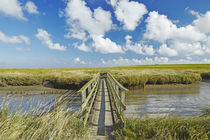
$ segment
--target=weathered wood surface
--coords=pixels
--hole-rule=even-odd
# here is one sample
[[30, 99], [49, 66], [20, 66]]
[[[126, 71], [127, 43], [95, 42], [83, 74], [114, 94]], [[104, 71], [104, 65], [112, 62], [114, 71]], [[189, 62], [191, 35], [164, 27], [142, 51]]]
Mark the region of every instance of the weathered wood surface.
[[93, 110], [91, 124], [92, 124], [91, 133], [91, 139], [112, 139], [111, 134], [111, 133], [113, 129], [113, 118], [112, 111], [111, 107], [110, 98], [107, 87], [105, 79], [101, 79], [100, 85], [95, 102], [95, 104]]
[[97, 74], [95, 77], [86, 84], [77, 92], [82, 98], [82, 104], [80, 110], [76, 113], [78, 117], [80, 117], [83, 122], [84, 126], [89, 123], [91, 127], [90, 139], [112, 139], [111, 134], [113, 127], [116, 122], [120, 122], [124, 125], [124, 110], [126, 109], [125, 102], [125, 95], [129, 91], [121, 85], [113, 76], [109, 73], [104, 72], [104, 73]]

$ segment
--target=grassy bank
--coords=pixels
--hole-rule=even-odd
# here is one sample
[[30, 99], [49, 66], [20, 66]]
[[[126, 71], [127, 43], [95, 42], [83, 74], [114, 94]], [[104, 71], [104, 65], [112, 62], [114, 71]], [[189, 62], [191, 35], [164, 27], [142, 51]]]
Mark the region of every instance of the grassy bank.
[[77, 70], [53, 69], [16, 69], [18, 70], [12, 69], [14, 70], [0, 70], [0, 85], [1, 87], [10, 86], [25, 86], [42, 85], [46, 86], [50, 85], [55, 88], [70, 89], [78, 89], [91, 79], [94, 74], [91, 74], [86, 71]]
[[120, 139], [147, 140], [155, 139], [159, 140], [195, 140], [193, 139], [200, 140], [209, 140], [210, 138], [210, 115], [207, 116], [190, 118], [167, 117], [163, 118], [151, 118], [131, 119], [126, 119], [126, 122], [124, 128], [120, 129], [118, 129], [113, 133], [116, 139]]
[[56, 140], [61, 139], [65, 140], [74, 139], [81, 139], [85, 136], [87, 135], [88, 129], [83, 127], [83, 124], [80, 119], [77, 118], [72, 115], [70, 115], [69, 110], [64, 111], [60, 108], [57, 108], [51, 112], [47, 114], [40, 116], [33, 113], [31, 113], [23, 115], [19, 113], [17, 113], [9, 115], [9, 110], [4, 108], [4, 109], [0, 111], [0, 139], [14, 140], [18, 139], [22, 139], [26, 140], [29, 139], [38, 140], [47, 139]]
[[120, 67], [104, 68], [91, 68], [87, 69], [83, 68], [79, 69], [0, 69], [0, 87], [11, 86], [25, 86], [42, 85], [46, 86], [51, 85], [51, 87], [63, 89], [74, 89], [76, 90], [80, 88], [88, 81], [97, 73], [103, 71], [107, 71], [111, 72], [116, 79], [127, 88], [145, 87], [148, 84], [189, 84], [193, 83], [202, 79], [210, 79], [210, 65], [206, 64], [199, 65], [195, 64], [193, 65], [157, 65], [135, 66]]
[[155, 70], [122, 70], [120, 71], [114, 71], [112, 72], [113, 74], [120, 83], [124, 86], [131, 89], [131, 88], [140, 87], [144, 87], [149, 84], [152, 85], [154, 85], [159, 84], [157, 85], [164, 84], [191, 84], [202, 80], [201, 76], [197, 73], [187, 72], [167, 70], [163, 70], [159, 71]]
[[49, 94], [65, 94], [66, 92], [70, 92], [70, 90], [66, 89], [60, 89], [50, 88], [39, 85], [34, 85], [36, 86], [12, 86], [0, 87], [0, 95], [1, 93], [5, 94], [6, 93], [10, 95], [14, 94], [25, 95], [34, 95]]

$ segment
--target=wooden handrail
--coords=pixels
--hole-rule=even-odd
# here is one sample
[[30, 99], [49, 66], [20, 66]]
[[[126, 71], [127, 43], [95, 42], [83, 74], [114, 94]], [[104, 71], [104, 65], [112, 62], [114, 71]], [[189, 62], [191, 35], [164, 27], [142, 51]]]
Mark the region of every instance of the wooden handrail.
[[82, 112], [87, 105], [92, 96], [93, 92], [94, 92], [97, 85], [99, 79], [98, 78], [95, 84], [89, 94], [84, 102], [81, 106], [81, 110]]
[[[80, 109], [77, 113], [77, 116], [85, 116], [81, 118], [83, 118], [83, 125], [85, 126], [89, 117], [89, 115], [91, 111], [96, 95], [98, 89], [99, 83], [99, 77], [95, 77], [90, 81], [92, 82], [88, 82], [88, 84], [84, 86], [86, 88], [84, 88], [80, 91], [78, 92], [82, 92], [86, 90], [90, 85], [90, 84], [94, 83], [93, 87], [92, 88], [84, 102], [82, 104]], [[87, 109], [88, 107], [88, 111]]]
[[96, 86], [94, 89], [95, 89], [93, 94], [92, 95], [92, 100], [91, 98], [88, 110], [85, 115], [83, 122], [84, 126], [86, 125], [88, 119], [93, 106], [96, 95], [99, 85], [99, 81], [98, 83], [97, 81]]
[[[119, 96], [113, 88], [111, 85], [111, 90], [113, 91], [114, 95], [117, 99], [120, 105], [121, 106], [122, 106], [125, 111], [126, 107], [124, 103], [123, 104]], [[111, 81], [108, 82], [111, 84]], [[109, 79], [108, 78], [108, 80], [109, 80]]]
[[77, 93], [81, 94], [83, 92], [94, 82], [98, 77], [99, 79], [99, 73], [97, 73], [93, 78], [80, 89]]
[[119, 96], [114, 89], [112, 83], [108, 77], [107, 79], [108, 84], [110, 91], [111, 89], [111, 93], [113, 101], [114, 107], [115, 105], [117, 115], [123, 124], [124, 124], [125, 120], [124, 119], [124, 110], [126, 110], [126, 106], [125, 105], [121, 100]]
[[126, 91], [124, 92], [129, 92], [129, 90], [119, 83], [108, 71], [107, 74], [109, 77], [110, 75], [110, 77], [115, 83], [116, 84], [118, 85], [120, 89]]
[[124, 111], [126, 110], [126, 106], [124, 102], [123, 100], [122, 102], [122, 98], [126, 95], [124, 94], [129, 92], [130, 91], [123, 86], [109, 73], [107, 73], [107, 80], [112, 97], [114, 106], [115, 106], [117, 115], [119, 119], [120, 119], [123, 124], [124, 124], [125, 121], [124, 116]]

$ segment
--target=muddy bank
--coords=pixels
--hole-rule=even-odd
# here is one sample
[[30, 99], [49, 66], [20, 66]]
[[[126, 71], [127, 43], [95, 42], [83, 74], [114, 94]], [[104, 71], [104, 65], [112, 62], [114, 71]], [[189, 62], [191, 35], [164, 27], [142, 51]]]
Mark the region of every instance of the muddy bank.
[[144, 89], [140, 87], [139, 87], [134, 88], [134, 91], [136, 89], [137, 90], [139, 89], [137, 88], [141, 88], [139, 90], [142, 90], [142, 91], [150, 89], [153, 90], [155, 90], [168, 89], [168, 90], [173, 89], [179, 88], [180, 89], [191, 88], [198, 87], [198, 86], [200, 82], [194, 82], [196, 83], [188, 84], [165, 84], [159, 85], [161, 84], [157, 85], [152, 85], [150, 84], [146, 85]]
[[50, 88], [39, 85], [37, 86], [14, 86], [0, 87], [0, 94], [14, 94], [29, 95], [33, 95], [48, 94], [64, 94], [70, 90], [64, 89], [62, 89]]

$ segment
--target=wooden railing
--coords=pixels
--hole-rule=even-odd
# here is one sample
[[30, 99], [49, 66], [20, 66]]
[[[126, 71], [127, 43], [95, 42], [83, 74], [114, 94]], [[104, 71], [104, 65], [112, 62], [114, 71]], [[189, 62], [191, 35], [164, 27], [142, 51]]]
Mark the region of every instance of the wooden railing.
[[99, 87], [99, 83], [100, 77], [98, 73], [96, 76], [81, 88], [78, 92], [78, 94], [81, 94], [82, 98], [82, 104], [80, 109], [78, 113], [78, 115], [83, 121], [84, 126], [86, 125], [92, 108], [93, 106], [94, 101]]
[[121, 85], [110, 73], [104, 72], [103, 73], [99, 73], [91, 80], [80, 89], [77, 93], [81, 95], [82, 99], [82, 104], [80, 109], [77, 113], [77, 116], [81, 118], [83, 121], [84, 126], [86, 125], [89, 118], [96, 96], [100, 83], [100, 78], [105, 78], [106, 80], [109, 93], [111, 96], [111, 102], [113, 109], [115, 112], [115, 120], [116, 122], [118, 117], [124, 124], [124, 110], [126, 109], [125, 102], [125, 94], [129, 91]]
[[111, 101], [114, 111], [114, 112], [117, 117], [114, 117], [115, 121], [117, 121], [117, 119], [121, 119], [120, 120], [123, 124], [125, 120], [124, 119], [124, 111], [126, 110], [125, 99], [125, 94], [129, 92], [129, 90], [124, 87], [109, 73], [107, 73], [107, 78], [106, 78], [109, 91], [111, 92]]

